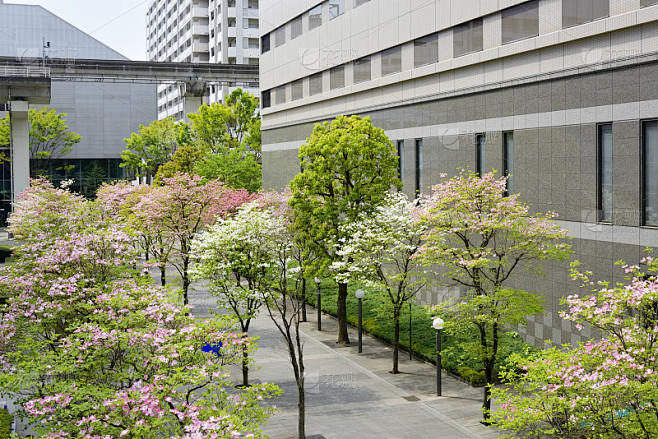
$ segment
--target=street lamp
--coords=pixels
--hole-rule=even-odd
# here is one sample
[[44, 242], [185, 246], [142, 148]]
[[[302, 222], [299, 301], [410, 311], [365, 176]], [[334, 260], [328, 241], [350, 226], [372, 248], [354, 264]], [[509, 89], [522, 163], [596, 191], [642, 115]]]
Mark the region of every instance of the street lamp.
[[317, 286], [317, 327], [318, 331], [321, 331], [321, 292], [320, 285], [322, 281], [319, 277], [315, 277], [315, 281]]
[[446, 323], [439, 317], [433, 318], [432, 328], [436, 330], [436, 352], [437, 374], [437, 396], [442, 396], [441, 367], [441, 331]]
[[358, 353], [362, 353], [362, 300], [365, 296], [365, 292], [359, 288], [355, 293], [355, 295], [358, 300]]

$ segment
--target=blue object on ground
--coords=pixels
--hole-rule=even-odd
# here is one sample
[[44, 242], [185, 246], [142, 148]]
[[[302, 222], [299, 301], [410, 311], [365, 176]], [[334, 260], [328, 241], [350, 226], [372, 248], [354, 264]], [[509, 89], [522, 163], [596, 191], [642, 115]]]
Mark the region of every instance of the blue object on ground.
[[219, 341], [215, 343], [208, 343], [200, 349], [204, 352], [212, 353], [218, 356], [219, 357], [221, 357], [221, 348], [223, 345], [221, 341]]

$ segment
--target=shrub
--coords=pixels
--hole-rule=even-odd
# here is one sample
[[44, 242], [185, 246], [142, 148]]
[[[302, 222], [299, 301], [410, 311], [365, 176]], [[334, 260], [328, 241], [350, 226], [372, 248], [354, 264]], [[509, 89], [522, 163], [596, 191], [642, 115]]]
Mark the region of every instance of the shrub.
[[[442, 335], [442, 368], [446, 371], [457, 375], [475, 386], [482, 385], [484, 381], [484, 371], [481, 361], [472, 354], [458, 347], [461, 342], [475, 339], [477, 335], [474, 330], [472, 334], [463, 332], [458, 336], [449, 335], [444, 331]], [[360, 284], [350, 282], [347, 303], [347, 312], [348, 322], [354, 326], [358, 325], [358, 302], [354, 295], [355, 291], [360, 288], [367, 292], [363, 304], [363, 330], [385, 342], [392, 343], [394, 336], [393, 320], [375, 310], [382, 305], [377, 299], [378, 295]], [[422, 360], [435, 363], [436, 355], [436, 332], [431, 327], [432, 319], [424, 307], [412, 303], [412, 353]], [[513, 353], [518, 353], [526, 357], [536, 349], [522, 340], [517, 333], [510, 332], [502, 334], [499, 350], [502, 367], [509, 366], [507, 360]], [[327, 313], [336, 316], [338, 285], [332, 280], [328, 279], [321, 284], [322, 298], [322, 309]], [[405, 305], [405, 312], [401, 320], [400, 333], [400, 347], [408, 352], [409, 346], [409, 320], [408, 307]], [[313, 306], [317, 304], [315, 283], [310, 278], [307, 282], [307, 302]], [[495, 377], [499, 374], [498, 364], [495, 369]]]
[[0, 409], [0, 439], [9, 439], [11, 434], [11, 426], [13, 421], [13, 417], [7, 409]]

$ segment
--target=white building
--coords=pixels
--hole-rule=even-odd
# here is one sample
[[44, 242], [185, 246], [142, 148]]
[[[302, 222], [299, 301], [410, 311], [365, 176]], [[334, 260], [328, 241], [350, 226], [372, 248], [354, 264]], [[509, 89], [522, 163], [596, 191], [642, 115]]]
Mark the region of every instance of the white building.
[[[259, 50], [259, 27], [258, 0], [152, 0], [147, 15], [147, 35], [148, 57], [150, 61], [236, 64], [258, 64]], [[158, 119], [173, 117], [178, 120], [184, 120], [187, 112], [181, 86], [171, 85], [158, 86]], [[233, 89], [221, 84], [215, 83], [201, 89], [204, 104], [221, 102]], [[258, 96], [258, 89], [249, 89], [250, 92]]]

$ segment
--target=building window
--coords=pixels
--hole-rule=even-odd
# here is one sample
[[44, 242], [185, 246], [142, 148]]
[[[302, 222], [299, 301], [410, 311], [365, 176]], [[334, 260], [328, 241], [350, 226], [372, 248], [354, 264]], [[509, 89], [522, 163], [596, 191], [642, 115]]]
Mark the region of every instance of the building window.
[[514, 193], [514, 183], [513, 179], [514, 167], [514, 141], [512, 132], [507, 132], [509, 133], [504, 133], [503, 142], [503, 175], [507, 178], [507, 182], [506, 187], [505, 196], [509, 196], [510, 194]]
[[285, 25], [284, 25], [274, 31], [275, 47], [277, 47], [285, 43]]
[[415, 142], [415, 192], [418, 196], [422, 190], [423, 154], [423, 143], [422, 139], [416, 139]]
[[304, 80], [300, 79], [291, 83], [291, 100], [293, 101], [298, 100], [303, 98], [303, 81]]
[[302, 35], [303, 30], [302, 21], [302, 17], [300, 16], [291, 21], [291, 40], [296, 38], [301, 35]]
[[309, 95], [312, 96], [323, 92], [323, 83], [322, 78], [323, 74], [322, 72], [309, 76]]
[[308, 13], [308, 29], [311, 30], [318, 27], [322, 25], [322, 4], [321, 4], [311, 9]]
[[282, 85], [282, 86], [277, 87], [274, 89], [275, 95], [275, 104], [278, 105], [286, 103], [286, 85]]
[[371, 0], [354, 0], [354, 8], [358, 7], [370, 1]]
[[329, 19], [331, 20], [339, 16], [344, 14], [345, 10], [345, 0], [330, 0], [328, 1], [329, 5]]
[[482, 17], [469, 22], [453, 27], [453, 45], [454, 57], [456, 57], [474, 52], [483, 51], [483, 22]]
[[484, 134], [476, 135], [476, 172], [478, 176], [483, 176], [486, 171], [486, 138]]
[[354, 82], [356, 84], [371, 80], [371, 59], [369, 56], [357, 60], [353, 62]]
[[563, 0], [562, 6], [563, 29], [610, 16], [609, 15], [609, 0]]
[[658, 4], [658, 0], [641, 0], [641, 7], [645, 7], [650, 6], [656, 4]]
[[502, 10], [502, 43], [505, 44], [527, 38], [534, 37], [539, 35], [539, 23], [538, 0], [528, 2]]
[[658, 121], [650, 121], [643, 124], [643, 225], [658, 226]]
[[414, 66], [418, 67], [438, 62], [438, 33], [437, 33], [414, 40]]
[[404, 140], [400, 140], [398, 141], [397, 142], [397, 152], [399, 161], [398, 162], [398, 177], [402, 182], [404, 179]]
[[612, 187], [613, 183], [612, 178], [612, 124], [604, 124], [598, 126], [598, 167], [598, 175], [597, 180], [598, 184], [597, 199], [599, 215], [598, 216], [598, 221], [605, 222], [612, 222]]
[[261, 92], [261, 96], [262, 108], [269, 108], [271, 105], [271, 91], [269, 90], [265, 90]]
[[261, 37], [261, 53], [265, 53], [269, 51], [270, 49], [270, 35], [269, 33]]
[[330, 69], [330, 90], [341, 88], [345, 86], [345, 68], [341, 65]]
[[402, 47], [398, 46], [381, 52], [381, 72], [382, 76], [384, 76], [395, 73], [401, 72], [401, 48]]

